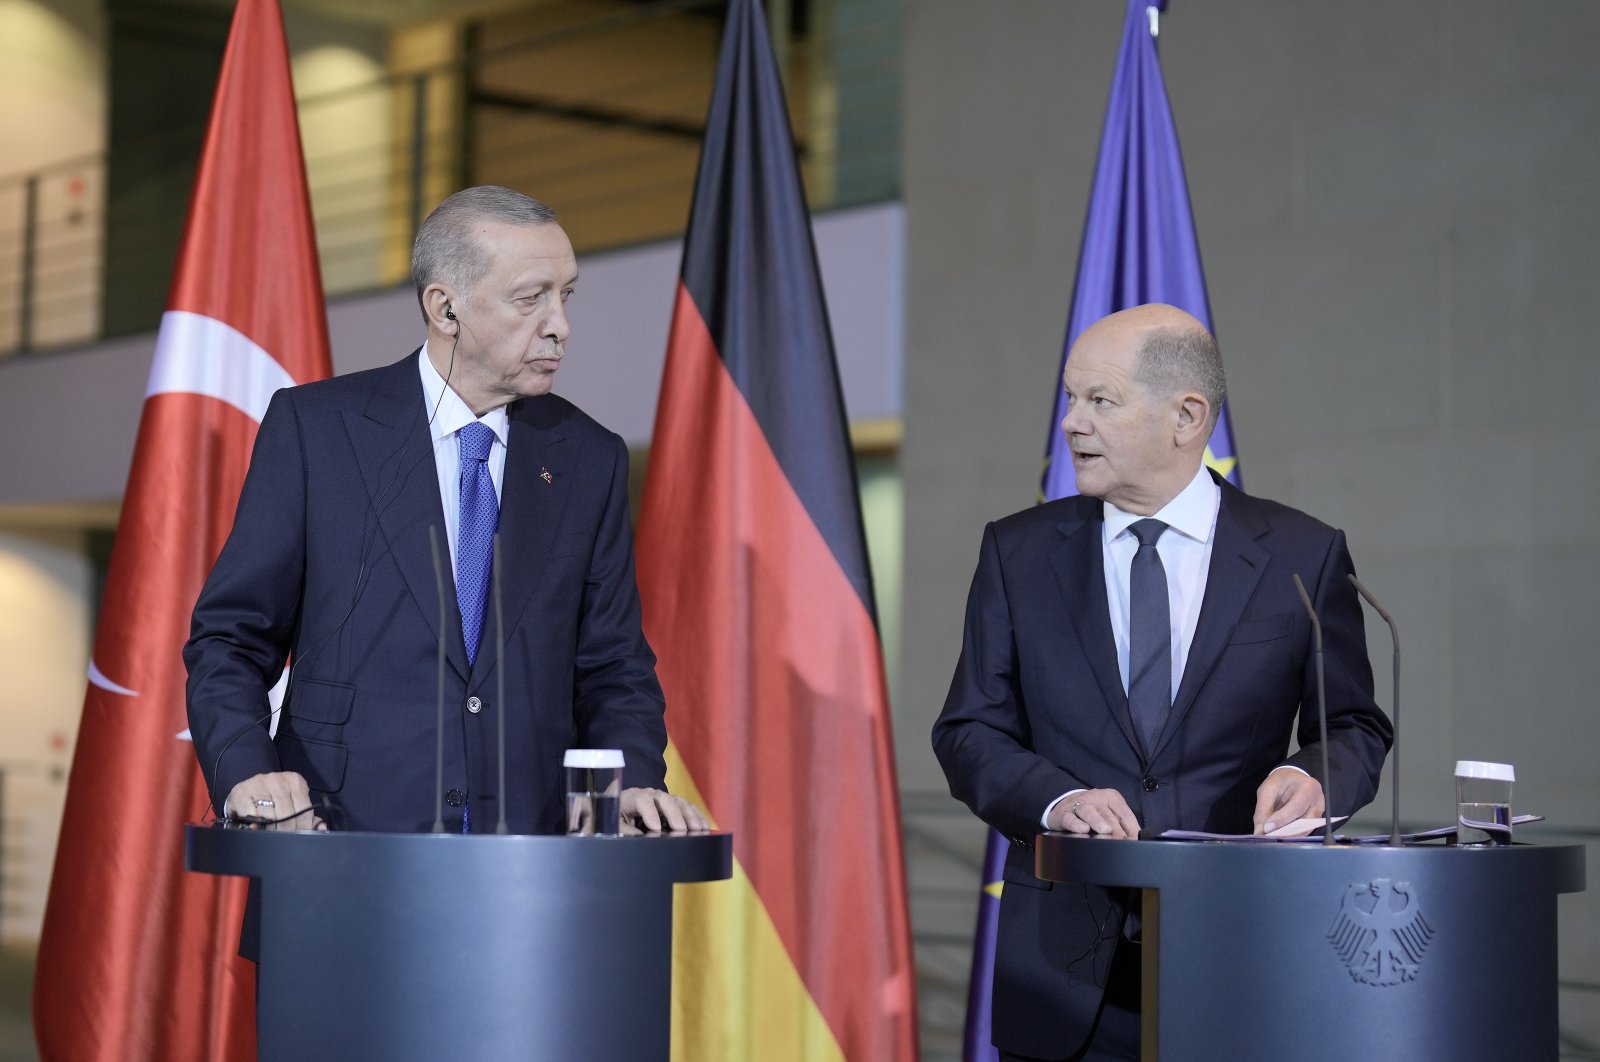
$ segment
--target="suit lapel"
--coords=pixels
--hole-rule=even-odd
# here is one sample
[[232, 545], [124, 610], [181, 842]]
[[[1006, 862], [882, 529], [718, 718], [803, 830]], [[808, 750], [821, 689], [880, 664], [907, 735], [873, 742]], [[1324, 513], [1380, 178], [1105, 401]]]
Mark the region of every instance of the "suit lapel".
[[1244, 494], [1223, 481], [1214, 542], [1200, 614], [1173, 709], [1155, 751], [1158, 756], [1194, 705], [1198, 694], [1223, 653], [1270, 560], [1270, 553], [1256, 541], [1270, 529]]
[[368, 519], [376, 510], [380, 535], [386, 540], [392, 556], [434, 639], [439, 638], [439, 602], [429, 528], [437, 528], [447, 601], [445, 638], [447, 658], [462, 678], [469, 673], [452, 577], [435, 461], [424, 413], [423, 394], [415, 354], [382, 371], [377, 388], [362, 411], [345, 411], [344, 420], [369, 497]]
[[1115, 641], [1111, 626], [1105, 581], [1101, 520], [1085, 515], [1088, 510], [1098, 514], [1098, 503], [1086, 499], [1074, 506], [1071, 514], [1057, 526], [1064, 538], [1051, 552], [1050, 559], [1064, 598], [1066, 623], [1073, 630], [1098, 684], [1108, 711], [1137, 754], [1141, 748], [1133, 729], [1118, 665]]
[[[498, 573], [507, 632], [514, 631], [547, 565], [575, 475], [574, 447], [561, 424], [547, 415], [558, 407], [535, 399], [524, 399], [511, 406], [507, 457], [502, 484], [499, 529], [503, 569]], [[475, 690], [491, 677], [498, 662], [498, 633], [492, 620], [495, 610], [491, 589], [489, 616], [469, 684]]]

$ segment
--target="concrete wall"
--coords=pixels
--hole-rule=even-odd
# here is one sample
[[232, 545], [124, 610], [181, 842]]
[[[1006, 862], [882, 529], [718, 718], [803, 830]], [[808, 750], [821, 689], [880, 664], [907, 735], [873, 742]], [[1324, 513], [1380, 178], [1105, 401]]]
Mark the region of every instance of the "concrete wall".
[[105, 17], [98, 0], [0, 0], [0, 130], [6, 144], [3, 174], [8, 177], [91, 154], [103, 149], [106, 117], [104, 40]]
[[325, 290], [344, 292], [374, 288], [385, 275], [385, 223], [396, 214], [394, 189], [404, 181], [394, 171], [400, 157], [394, 151], [397, 116], [392, 87], [383, 81], [390, 34], [376, 27], [356, 25], [293, 9], [284, 16], [296, 97], [301, 101], [300, 124], [303, 157], [316, 161], [307, 171]]
[[[1247, 489], [1304, 508], [1345, 529], [1364, 579], [1397, 615], [1405, 640], [1406, 818], [1427, 824], [1448, 821], [1455, 758], [1507, 759], [1518, 766], [1517, 805], [1550, 816], [1546, 839], [1600, 824], [1588, 645], [1600, 575], [1600, 429], [1588, 408], [1600, 379], [1589, 318], [1600, 277], [1593, 250], [1600, 236], [1600, 6], [1580, 1], [1292, 4], [1262, 0], [1177, 2], [1162, 20], [1160, 48], [1185, 156], [1215, 319], [1231, 382], [1233, 423]], [[1031, 503], [1036, 487], [1094, 158], [1124, 7], [1111, 1], [995, 0], [977, 12], [962, 0], [908, 4], [904, 159], [908, 268], [905, 442], [906, 622], [897, 727], [909, 807], [928, 809], [946, 848], [975, 854], [982, 834], [964, 814], [938, 819], [944, 784], [926, 744], [958, 651], [962, 607], [984, 521]], [[1563, 978], [1600, 983], [1600, 895], [1562, 899]], [[931, 887], [923, 895], [918, 928], [928, 939], [969, 929], [972, 903]], [[1563, 992], [1567, 1030], [1600, 1042], [1591, 994]], [[1388, 635], [1370, 632], [1382, 703], [1389, 703]], [[965, 976], [930, 947], [922, 953], [925, 980]]]
[[65, 796], [65, 779], [78, 724], [89, 654], [91, 602], [91, 573], [82, 533], [40, 528], [25, 530], [0, 527], [0, 717], [0, 801], [4, 806], [4, 844], [0, 854], [0, 944], [38, 940]]

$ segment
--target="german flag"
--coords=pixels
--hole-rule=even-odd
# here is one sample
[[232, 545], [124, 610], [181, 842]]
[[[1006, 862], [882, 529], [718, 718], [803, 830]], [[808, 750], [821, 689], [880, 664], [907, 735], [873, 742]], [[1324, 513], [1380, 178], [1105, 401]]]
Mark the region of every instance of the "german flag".
[[787, 111], [758, 0], [732, 0], [729, 10], [686, 241], [639, 528], [638, 567], [645, 622], [668, 703], [669, 786], [705, 806], [719, 828], [734, 833], [734, 879], [681, 891], [674, 922], [673, 1058], [685, 1062], [750, 1059], [909, 1062], [916, 1057], [914, 983], [889, 712], [851, 449], [825, 304]]

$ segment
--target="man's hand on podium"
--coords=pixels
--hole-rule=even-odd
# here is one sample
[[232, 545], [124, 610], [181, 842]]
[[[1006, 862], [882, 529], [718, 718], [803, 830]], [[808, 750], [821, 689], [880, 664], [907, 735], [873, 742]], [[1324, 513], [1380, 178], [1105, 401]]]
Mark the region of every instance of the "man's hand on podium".
[[1256, 835], [1272, 833], [1277, 829], [1301, 819], [1321, 817], [1324, 812], [1323, 790], [1318, 781], [1297, 768], [1285, 766], [1273, 770], [1258, 789], [1258, 797], [1253, 819]]
[[327, 830], [327, 825], [314, 813], [308, 786], [303, 776], [295, 772], [269, 772], [255, 775], [237, 784], [225, 800], [224, 813], [227, 818], [270, 829], [291, 830]]
[[1116, 838], [1138, 839], [1140, 824], [1122, 794], [1117, 789], [1084, 789], [1062, 799], [1050, 810], [1048, 826], [1051, 830]]
[[621, 793], [620, 814], [622, 831], [625, 835], [647, 833], [703, 831], [710, 829], [710, 823], [701, 809], [683, 798], [652, 788], [629, 788]]

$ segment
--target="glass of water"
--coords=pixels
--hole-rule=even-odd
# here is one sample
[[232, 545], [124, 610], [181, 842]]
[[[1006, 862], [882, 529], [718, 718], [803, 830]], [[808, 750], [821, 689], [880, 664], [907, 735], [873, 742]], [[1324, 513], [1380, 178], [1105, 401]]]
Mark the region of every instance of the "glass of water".
[[1509, 764], [1466, 760], [1457, 762], [1455, 772], [1458, 806], [1457, 845], [1480, 846], [1499, 846], [1512, 844], [1512, 822], [1511, 799], [1515, 768]]
[[620, 799], [624, 759], [622, 751], [617, 749], [571, 749], [566, 751], [564, 758], [567, 804], [567, 835], [616, 836], [620, 834]]

